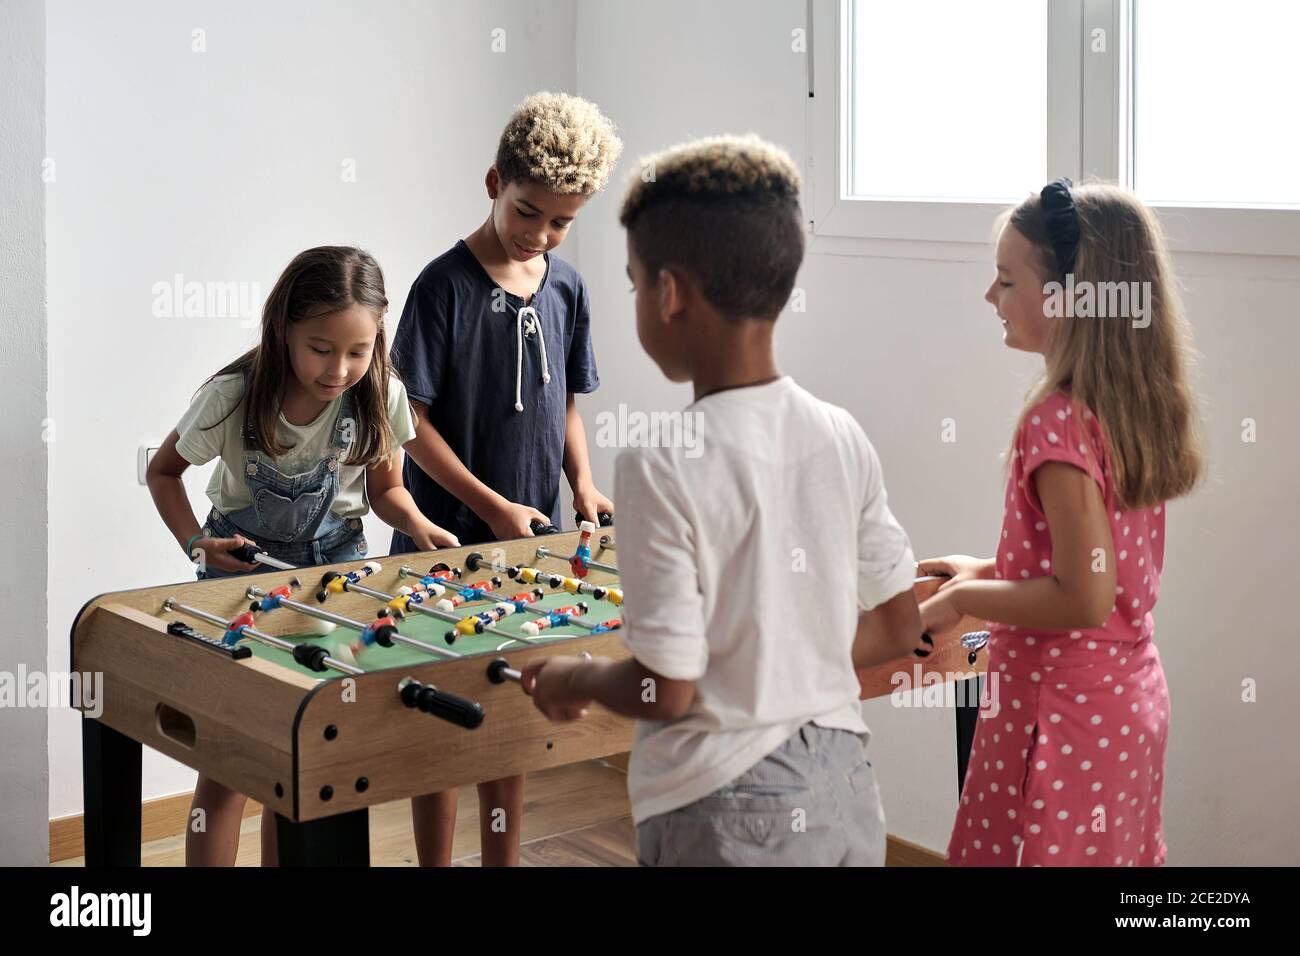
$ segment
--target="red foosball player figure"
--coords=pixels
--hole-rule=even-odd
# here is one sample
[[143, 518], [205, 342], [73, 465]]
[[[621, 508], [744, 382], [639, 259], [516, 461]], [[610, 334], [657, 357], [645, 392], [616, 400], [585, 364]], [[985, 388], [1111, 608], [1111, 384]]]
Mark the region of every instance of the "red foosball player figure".
[[590, 543], [591, 537], [597, 527], [590, 521], [584, 521], [579, 524], [580, 537], [573, 556], [570, 560], [570, 566], [573, 574], [579, 578], [585, 578], [588, 573], [588, 563], [591, 557]]
[[583, 601], [578, 604], [555, 608], [547, 614], [534, 619], [522, 625], [521, 630], [527, 636], [535, 637], [543, 630], [554, 627], [568, 626], [572, 618], [584, 615], [589, 608]]
[[341, 659], [352, 663], [363, 649], [375, 644], [387, 647], [393, 646], [392, 635], [397, 632], [397, 626], [403, 615], [388, 608], [380, 609], [376, 619], [372, 621], [351, 645], [342, 646], [338, 649]]

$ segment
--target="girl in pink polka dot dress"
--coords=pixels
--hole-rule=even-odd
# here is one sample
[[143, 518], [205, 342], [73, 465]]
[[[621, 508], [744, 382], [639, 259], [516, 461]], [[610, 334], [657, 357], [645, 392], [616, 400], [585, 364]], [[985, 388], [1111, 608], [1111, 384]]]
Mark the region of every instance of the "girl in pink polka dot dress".
[[[1156, 646], [1153, 614], [1164, 564], [1165, 501], [1188, 493], [1200, 475], [1201, 457], [1195, 434], [1194, 399], [1187, 384], [1188, 338], [1157, 222], [1134, 197], [1114, 187], [1056, 181], [1006, 215], [997, 245], [997, 277], [985, 295], [1003, 321], [1005, 345], [1044, 355], [1044, 375], [1021, 414], [1010, 455], [1004, 519], [995, 558], [980, 560], [961, 555], [921, 562], [921, 571], [952, 576], [920, 610], [928, 631], [943, 631], [967, 614], [990, 621], [988, 674], [985, 694], [948, 852], [950, 864], [985, 866], [1040, 865], [1153, 866], [1166, 861], [1162, 811], [1165, 753], [1170, 714], [1169, 695]], [[1102, 283], [1137, 283], [1148, 299], [1131, 296], [1122, 314], [1099, 315], [1079, 298]], [[1065, 300], [1073, 273], [1074, 307]]]

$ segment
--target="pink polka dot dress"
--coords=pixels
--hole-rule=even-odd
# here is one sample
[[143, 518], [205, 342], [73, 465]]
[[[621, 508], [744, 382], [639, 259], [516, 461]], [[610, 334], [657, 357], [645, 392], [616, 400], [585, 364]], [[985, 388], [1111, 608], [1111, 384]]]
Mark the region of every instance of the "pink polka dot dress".
[[991, 625], [987, 679], [967, 774], [948, 851], [950, 864], [984, 866], [1150, 866], [1164, 864], [1166, 850], [1160, 821], [1169, 707], [1167, 686], [1154, 640], [1153, 608], [1158, 597], [1163, 558], [1165, 517], [1161, 505], [1127, 513], [1116, 506], [1102, 431], [1093, 415], [1058, 391], [1030, 410], [1017, 437], [1007, 486], [1006, 509], [995, 566], [996, 578], [1022, 580], [1051, 573], [1051, 539], [1031, 477], [1038, 466], [1051, 460], [1076, 465], [1097, 481], [1110, 517], [1117, 574], [1115, 608], [1103, 627], [1065, 632]]

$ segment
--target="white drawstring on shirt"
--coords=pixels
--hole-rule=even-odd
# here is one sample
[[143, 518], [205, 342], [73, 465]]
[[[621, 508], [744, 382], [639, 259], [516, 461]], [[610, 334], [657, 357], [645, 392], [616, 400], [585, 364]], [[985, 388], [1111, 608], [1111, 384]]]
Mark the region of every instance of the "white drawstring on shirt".
[[543, 384], [549, 384], [550, 376], [541, 319], [533, 306], [524, 306], [519, 309], [516, 316], [517, 348], [517, 360], [515, 410], [520, 413], [524, 408], [522, 401], [522, 376], [524, 328], [523, 328], [525, 313], [529, 313], [530, 331], [535, 328], [537, 332], [541, 363]]

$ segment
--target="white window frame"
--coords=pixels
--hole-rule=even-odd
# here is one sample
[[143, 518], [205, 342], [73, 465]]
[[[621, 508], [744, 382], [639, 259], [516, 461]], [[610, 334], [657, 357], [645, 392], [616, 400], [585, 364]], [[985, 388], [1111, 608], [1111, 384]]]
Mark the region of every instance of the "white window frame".
[[[810, 29], [807, 131], [809, 164], [807, 212], [813, 252], [870, 253], [900, 248], [918, 251], [917, 243], [939, 244], [928, 253], [957, 258], [974, 257], [965, 244], [978, 244], [984, 256], [995, 219], [1008, 203], [949, 200], [883, 200], [848, 196], [848, 98], [849, 0], [807, 0]], [[1135, 0], [1051, 0], [1048, 10], [1047, 91], [1047, 180], [1066, 175], [1077, 182], [1092, 176], [1128, 184], [1132, 178], [1131, 118], [1127, 116], [1132, 76], [1131, 45]], [[1300, 209], [1166, 203], [1154, 206], [1174, 251], [1300, 257]], [[1096, 28], [1106, 31], [1106, 53], [1083, 52]]]

